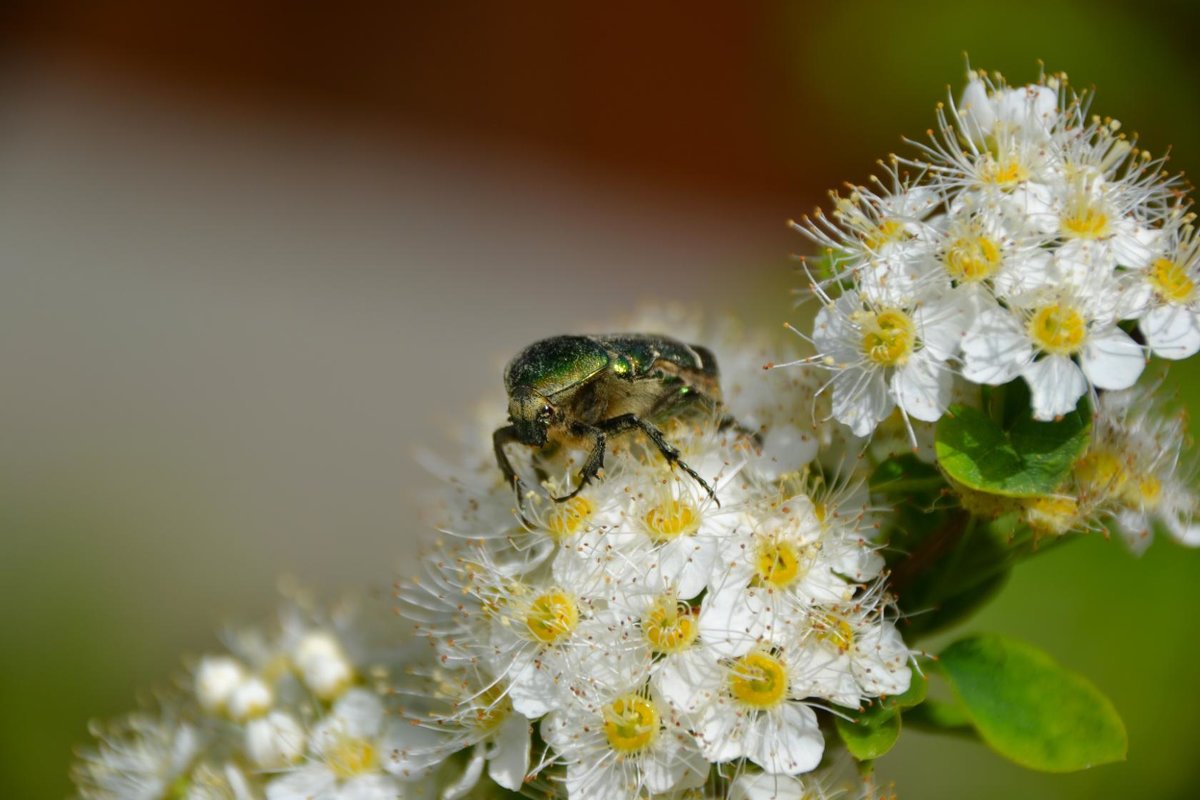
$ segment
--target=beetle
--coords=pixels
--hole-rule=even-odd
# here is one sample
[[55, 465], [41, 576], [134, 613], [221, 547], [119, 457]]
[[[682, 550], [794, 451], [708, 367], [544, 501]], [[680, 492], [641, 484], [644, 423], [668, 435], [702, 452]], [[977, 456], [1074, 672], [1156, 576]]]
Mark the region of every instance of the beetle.
[[[552, 500], [563, 503], [577, 495], [602, 469], [608, 438], [640, 429], [672, 467], [678, 465], [716, 501], [712, 487], [680, 458], [680, 454], [653, 422], [670, 419], [691, 407], [704, 407], [719, 414], [723, 409], [718, 368], [714, 355], [707, 348], [655, 334], [628, 333], [604, 335], [561, 335], [537, 341], [519, 352], [504, 369], [504, 381], [508, 396], [508, 424], [493, 432], [496, 461], [506, 481], [513, 485], [521, 505], [524, 487], [504, 448], [513, 442], [540, 449], [560, 444], [576, 444], [589, 450], [573, 490]], [[757, 440], [759, 436], [742, 428], [731, 416], [721, 413], [719, 428], [734, 426]]]

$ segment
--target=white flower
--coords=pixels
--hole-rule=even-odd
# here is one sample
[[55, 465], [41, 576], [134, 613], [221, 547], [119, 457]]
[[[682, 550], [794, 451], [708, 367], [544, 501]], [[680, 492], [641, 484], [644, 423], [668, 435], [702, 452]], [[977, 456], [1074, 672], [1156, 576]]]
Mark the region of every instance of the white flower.
[[695, 483], [661, 482], [658, 464], [636, 463], [606, 480], [607, 495], [621, 500], [622, 508], [616, 520], [596, 525], [588, 509], [590, 503], [581, 495], [559, 506], [570, 513], [579, 536], [565, 544], [553, 562], [553, 575], [561, 585], [575, 585], [580, 581], [595, 580], [595, 571], [600, 566], [608, 578], [621, 583], [629, 591], [649, 596], [670, 590], [685, 600], [695, 597], [707, 586], [717, 554], [719, 541], [745, 521], [742, 506], [746, 492], [737, 480], [738, 468], [725, 469], [713, 482], [714, 492], [723, 499], [719, 504]]
[[974, 321], [963, 340], [964, 376], [975, 382], [996, 385], [1006, 383], [1019, 375], [1024, 378], [1031, 390], [1034, 419], [1051, 420], [1071, 412], [1090, 386], [1102, 389], [1123, 389], [1133, 385], [1145, 366], [1144, 349], [1119, 328], [1104, 306], [1112, 304], [1104, 286], [1094, 286], [1089, 294], [1083, 291], [1042, 292], [1023, 298], [1023, 304], [1009, 309], [996, 308], [984, 312]]
[[856, 436], [867, 436], [898, 406], [903, 414], [926, 422], [940, 419], [949, 401], [953, 373], [944, 363], [955, 354], [967, 323], [965, 308], [949, 293], [932, 293], [906, 306], [880, 306], [853, 290], [824, 305], [817, 315], [812, 340], [819, 354], [797, 363], [816, 364], [832, 371], [832, 416], [849, 427]]
[[814, 781], [778, 774], [744, 772], [735, 778], [729, 789], [728, 800], [821, 800], [827, 796], [822, 787]]
[[699, 615], [699, 629], [707, 644], [723, 656], [739, 655], [764, 641], [784, 645], [803, 623], [808, 608], [817, 603], [838, 603], [850, 601], [863, 586], [880, 575], [884, 561], [858, 531], [857, 523], [861, 518], [837, 516], [835, 505], [819, 509], [806, 494], [788, 498], [776, 511], [745, 531], [733, 534], [722, 541], [721, 560], [713, 575]]
[[1200, 265], [1200, 239], [1193, 225], [1170, 228], [1169, 243], [1163, 255], [1156, 259], [1142, 271], [1149, 296], [1146, 301], [1148, 308], [1138, 325], [1150, 349], [1158, 356], [1173, 360], [1187, 358], [1200, 351]]
[[231, 693], [227, 703], [227, 710], [231, 718], [238, 722], [243, 722], [265, 714], [272, 706], [274, 702], [274, 694], [271, 687], [259, 677], [251, 676], [242, 681]]
[[909, 688], [911, 673], [907, 666], [911, 653], [893, 624], [883, 619], [881, 611], [864, 602], [852, 607], [834, 607], [813, 609], [807, 617], [807, 632], [801, 635], [801, 642], [795, 649], [796, 673], [799, 684], [807, 694], [825, 698], [839, 705], [855, 708], [866, 698], [901, 694]]
[[1088, 450], [1075, 466], [1074, 474], [1083, 502], [1112, 516], [1118, 529], [1135, 552], [1141, 552], [1150, 542], [1155, 522], [1160, 523], [1173, 538], [1188, 546], [1200, 546], [1200, 526], [1195, 521], [1200, 505], [1194, 487], [1196, 465], [1183, 457], [1184, 447], [1190, 442], [1185, 415], [1168, 413], [1154, 400], [1162, 385], [1155, 382], [1129, 391], [1108, 393], [1101, 397], [1093, 422], [1093, 438]]
[[305, 634], [293, 649], [292, 658], [306, 685], [321, 699], [331, 700], [341, 695], [354, 681], [354, 670], [337, 638], [328, 632], [318, 630]]
[[452, 754], [468, 748], [472, 750], [467, 768], [457, 781], [443, 792], [443, 800], [452, 800], [469, 792], [482, 776], [486, 765], [488, 776], [499, 785], [511, 791], [520, 791], [530, 768], [531, 729], [530, 720], [515, 711], [503, 683], [466, 669], [449, 672], [436, 671], [429, 687], [425, 689], [428, 701], [437, 701], [438, 708], [423, 714], [410, 713], [415, 729], [405, 734], [406, 746], [393, 754], [394, 764], [405, 773], [417, 774], [441, 762]]
[[1007, 134], [1046, 140], [1054, 129], [1059, 117], [1059, 97], [1056, 88], [1048, 85], [1032, 85], [1010, 89], [1001, 78], [994, 82], [981, 72], [972, 76], [963, 92], [959, 107], [959, 116], [966, 135], [973, 141], [981, 144]]
[[668, 694], [667, 698], [694, 730], [700, 749], [709, 760], [718, 764], [746, 757], [768, 772], [793, 775], [809, 771], [817, 766], [824, 750], [824, 742], [813, 711], [803, 700], [788, 654], [776, 649], [755, 648], [738, 658], [692, 662], [687, 673], [668, 668], [658, 685]]
[[264, 716], [250, 721], [245, 725], [245, 749], [248, 757], [257, 768], [270, 770], [289, 766], [297, 762], [304, 755], [306, 739], [305, 731], [291, 714], [281, 711], [272, 711]]
[[477, 644], [492, 672], [505, 680], [508, 695], [517, 711], [533, 720], [561, 705], [594, 694], [600, 686], [634, 682], [645, 667], [643, 658], [626, 644], [637, 634], [628, 622], [607, 609], [606, 592], [610, 591], [603, 572], [599, 569], [571, 588], [557, 584], [539, 586], [511, 583], [506, 592], [498, 593], [502, 606], [492, 621], [489, 635]]
[[643, 690], [618, 693], [594, 707], [570, 705], [546, 715], [541, 725], [542, 735], [566, 765], [566, 784], [570, 800], [609, 800], [613, 798], [632, 798], [704, 785], [709, 765], [684, 727], [673, 717], [671, 709]]
[[180, 789], [182, 800], [255, 800], [262, 796], [257, 787], [252, 787], [249, 780], [239, 767], [232, 763], [220, 765], [201, 764], [195, 768], [187, 780], [186, 787]]
[[1050, 76], [1042, 84], [1010, 89], [1001, 78], [992, 79], [982, 73], [974, 73], [957, 104], [951, 96], [947, 105], [938, 104], [937, 127], [928, 144], [914, 143], [922, 154], [919, 160], [901, 159], [905, 163], [929, 172], [933, 182], [952, 195], [969, 198], [978, 196], [989, 203], [1038, 215], [1048, 207], [1049, 187], [1062, 160], [1057, 148], [1050, 146], [1056, 133], [1079, 124], [1078, 104], [1064, 94], [1065, 76]]
[[160, 800], [179, 780], [184, 779], [201, 750], [203, 742], [197, 729], [168, 715], [158, 719], [138, 715], [130, 718], [112, 731], [94, 728], [92, 732], [101, 741], [98, 749], [84, 754], [74, 770], [74, 777], [82, 797], [88, 800]]
[[194, 690], [198, 701], [202, 709], [211, 714], [217, 714], [224, 711], [230, 698], [238, 687], [246, 678], [245, 668], [236, 659], [226, 656], [210, 656], [202, 659], [196, 668], [194, 676]]
[[310, 800], [317, 797], [330, 800], [394, 800], [405, 795], [404, 782], [388, 772], [394, 767], [389, 756], [403, 739], [397, 727], [405, 724], [397, 720], [387, 721], [383, 704], [376, 694], [360, 689], [351, 689], [344, 693], [327, 716], [318, 721], [309, 736], [309, 763], [284, 772], [269, 782], [266, 788], [266, 800]]
[[821, 286], [852, 278], [862, 293], [873, 302], [882, 305], [896, 305], [909, 303], [927, 277], [928, 227], [926, 220], [942, 202], [941, 196], [934, 190], [902, 177], [894, 163], [886, 169], [891, 186], [873, 177], [879, 191], [856, 186], [848, 197], [833, 196], [834, 207], [831, 220], [819, 210], [792, 226], [825, 249], [830, 273], [820, 281]]

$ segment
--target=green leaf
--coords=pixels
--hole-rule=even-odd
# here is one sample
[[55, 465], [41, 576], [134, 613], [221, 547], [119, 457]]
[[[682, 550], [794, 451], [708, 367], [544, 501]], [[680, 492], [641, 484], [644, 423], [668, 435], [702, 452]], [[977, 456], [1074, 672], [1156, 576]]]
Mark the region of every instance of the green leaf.
[[1039, 422], [1032, 419], [1027, 408], [1004, 428], [979, 410], [958, 404], [952, 405], [948, 414], [939, 421], [936, 432], [936, 453], [941, 466], [950, 477], [969, 488], [982, 492], [1012, 497], [1029, 497], [1053, 493], [1068, 476], [1073, 464], [1087, 446], [1090, 435], [1090, 411], [1085, 398], [1074, 411], [1053, 422]]
[[894, 709], [878, 703], [874, 703], [860, 711], [842, 709], [852, 718], [848, 719], [835, 715], [834, 720], [840, 737], [853, 757], [860, 761], [873, 760], [887, 753], [895, 744], [900, 734], [901, 722], [899, 713]]
[[994, 751], [1027, 768], [1051, 772], [1068, 772], [1125, 759], [1128, 738], [1122, 721], [1110, 701], [1087, 679], [1060, 666], [1046, 654], [1028, 644], [993, 635], [978, 635], [954, 642], [940, 655], [940, 669], [979, 735]]
[[930, 732], [946, 734], [964, 735], [976, 738], [977, 734], [962, 706], [954, 702], [948, 702], [930, 699], [919, 706], [904, 712], [904, 718], [907, 724], [914, 728]]

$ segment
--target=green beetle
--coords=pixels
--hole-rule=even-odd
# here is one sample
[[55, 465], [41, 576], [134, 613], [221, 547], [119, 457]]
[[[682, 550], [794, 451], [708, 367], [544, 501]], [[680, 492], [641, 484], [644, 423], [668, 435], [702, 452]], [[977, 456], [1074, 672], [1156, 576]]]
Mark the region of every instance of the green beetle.
[[[522, 350], [505, 368], [504, 380], [509, 400], [509, 424], [496, 430], [493, 437], [495, 456], [506, 481], [513, 484], [522, 503], [524, 488], [505, 451], [506, 444], [518, 443], [536, 448], [565, 443], [580, 445], [589, 450], [574, 490], [554, 501], [566, 501], [578, 494], [598, 473], [603, 466], [607, 438], [634, 430], [641, 430], [672, 466], [677, 465], [716, 499], [711, 486], [685, 463], [654, 422], [668, 419], [690, 407], [699, 405], [717, 413], [723, 408], [716, 359], [708, 349], [659, 335], [646, 334], [562, 335], [538, 341]], [[756, 439], [757, 435], [743, 430], [731, 416], [721, 415], [720, 428], [734, 426]]]

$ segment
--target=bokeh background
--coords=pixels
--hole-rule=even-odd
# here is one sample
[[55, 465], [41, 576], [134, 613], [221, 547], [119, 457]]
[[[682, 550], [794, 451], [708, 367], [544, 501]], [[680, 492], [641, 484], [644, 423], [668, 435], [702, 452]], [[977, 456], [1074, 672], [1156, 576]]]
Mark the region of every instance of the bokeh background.
[[[1200, 15], [1194, 2], [886, 2], [691, 4], [312, 3], [8, 0], [0, 20], [0, 798], [57, 798], [68, 794], [67, 765], [89, 719], [123, 714], [141, 689], [168, 684], [183, 655], [212, 649], [219, 624], [270, 615], [279, 575], [291, 575], [328, 597], [359, 586], [382, 594], [427, 534], [418, 507], [435, 482], [415, 463], [417, 449], [446, 450], [449, 431], [486, 396], [499, 398], [499, 366], [532, 339], [618, 319], [645, 302], [673, 301], [775, 328], [791, 314], [792, 254], [806, 247], [783, 223], [822, 202], [826, 188], [864, 179], [876, 160], [931, 125], [933, 105], [963, 81], [965, 59], [1022, 81], [1035, 78], [1039, 61], [1099, 90], [1095, 110], [1123, 119], [1154, 152], [1173, 146], [1173, 166], [1194, 174], [1200, 161]], [[1051, 552], [1021, 570], [999, 601], [967, 626], [1024, 636], [1099, 683], [1126, 717], [1131, 741], [1128, 762], [1066, 777], [1025, 773], [972, 744], [909, 733], [879, 767], [907, 798], [1192, 798], [1200, 785], [1195, 678], [1200, 651], [1200, 555], [1161, 541], [1139, 560], [1100, 538]], [[1188, 365], [1171, 373], [1192, 404], [1199, 370]]]

